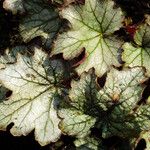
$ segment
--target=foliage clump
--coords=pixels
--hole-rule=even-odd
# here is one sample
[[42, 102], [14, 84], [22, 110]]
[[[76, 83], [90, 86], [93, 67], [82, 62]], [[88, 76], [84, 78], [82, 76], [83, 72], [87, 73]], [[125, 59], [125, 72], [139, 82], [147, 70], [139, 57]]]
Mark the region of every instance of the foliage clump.
[[[3, 48], [4, 52], [0, 56], [0, 130], [5, 130], [13, 122], [10, 132], [15, 136], [28, 135], [33, 129], [35, 134], [35, 139], [43, 146], [53, 142], [51, 146], [57, 149], [65, 147], [62, 136], [68, 136], [71, 140], [72, 148], [81, 150], [86, 149], [96, 150], [101, 149], [109, 149], [109, 145], [106, 144], [107, 139], [116, 137], [122, 141], [115, 147], [121, 149], [125, 148], [129, 149], [134, 148], [143, 137], [147, 144], [147, 149], [149, 149], [150, 121], [150, 105], [149, 98], [150, 94], [142, 95], [149, 88], [150, 66], [150, 28], [149, 15], [145, 14], [145, 19], [137, 24], [133, 24], [132, 20], [124, 10], [114, 0], [54, 0], [50, 1], [46, 0], [4, 0], [3, 7], [7, 13], [11, 13], [11, 19], [18, 18], [11, 30], [17, 31], [13, 37], [12, 32], [7, 39], [5, 35], [1, 37], [9, 40], [6, 49], [6, 42]], [[4, 34], [1, 28], [3, 27], [3, 15], [0, 15], [1, 25], [0, 31]], [[13, 41], [14, 39], [20, 42]]]

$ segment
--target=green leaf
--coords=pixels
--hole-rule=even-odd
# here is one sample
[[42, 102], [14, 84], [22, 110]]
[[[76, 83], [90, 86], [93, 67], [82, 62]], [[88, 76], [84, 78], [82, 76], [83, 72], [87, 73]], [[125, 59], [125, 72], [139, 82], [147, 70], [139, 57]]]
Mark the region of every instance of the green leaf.
[[48, 58], [47, 54], [40, 49], [35, 47], [35, 52], [33, 56], [29, 57], [24, 55], [18, 54], [17, 58], [17, 62], [14, 64], [7, 65], [6, 68], [0, 70], [0, 79], [2, 84], [8, 89], [12, 91], [12, 94], [8, 100], [3, 100], [0, 104], [0, 129], [5, 130], [8, 125], [13, 122], [14, 124], [10, 131], [14, 136], [26, 135], [34, 129], [35, 131], [35, 138], [41, 145], [45, 145], [51, 142], [55, 142], [60, 137], [61, 133], [60, 129], [58, 128], [58, 124], [60, 120], [57, 116], [56, 108], [58, 104], [61, 99], [60, 98], [64, 86], [60, 84], [63, 80], [63, 79], [67, 78], [67, 74], [65, 70], [65, 66], [63, 65], [61, 60], [57, 59], [51, 60]]
[[[74, 103], [71, 102], [72, 106], [75, 102], [75, 105], [78, 105], [78, 109], [76, 109], [68, 107], [68, 109], [64, 107], [58, 111], [60, 118], [62, 118], [63, 119], [60, 124], [60, 128], [62, 131], [63, 132], [70, 135], [74, 135], [79, 137], [82, 138], [89, 134], [90, 132], [90, 128], [94, 125], [96, 120], [94, 117], [84, 114], [84, 110], [82, 108], [84, 104], [85, 99], [84, 95], [82, 98], [82, 89], [83, 91], [86, 87], [86, 82], [83, 76], [85, 75], [82, 75], [81, 80], [78, 84], [78, 82], [76, 83], [75, 81], [71, 83], [72, 88], [69, 95], [70, 95], [70, 98], [74, 100]], [[87, 74], [87, 81], [90, 80], [90, 75], [88, 76]], [[90, 105], [90, 101], [89, 100], [89, 106], [87, 105], [87, 109]], [[93, 83], [94, 81], [94, 77], [96, 76], [93, 76]], [[92, 89], [91, 92], [93, 92]]]
[[136, 122], [138, 122], [138, 126], [143, 130], [141, 131], [149, 131], [150, 129], [150, 105], [148, 104], [146, 105], [141, 105], [134, 114]]
[[[105, 85], [103, 89], [99, 91], [99, 105], [101, 106], [105, 105], [106, 106], [105, 110], [101, 115], [99, 119], [98, 126], [98, 127], [102, 129], [102, 135], [104, 138], [112, 136], [117, 136], [125, 138], [129, 138], [138, 136], [139, 133], [143, 130], [144, 130], [143, 126], [144, 122], [146, 126], [148, 119], [150, 118], [146, 115], [142, 114], [144, 118], [140, 119], [139, 117], [141, 116], [134, 116], [135, 113], [136, 115], [136, 111], [134, 110], [137, 106], [139, 101], [140, 101], [143, 90], [143, 87], [139, 85], [147, 79], [144, 75], [144, 71], [140, 68], [133, 68], [131, 69], [126, 69], [121, 71], [115, 70], [117, 69], [112, 69], [108, 74]], [[142, 110], [140, 108], [136, 110], [138, 111]], [[143, 123], [141, 127], [141, 125], [142, 121]]]
[[[143, 130], [147, 130], [149, 126], [149, 115], [145, 112], [143, 108], [138, 108], [136, 113], [134, 109], [137, 107], [138, 102], [141, 98], [141, 96], [143, 89], [140, 85], [146, 78], [142, 69], [142, 68], [138, 68], [126, 69], [121, 71], [115, 70], [117, 69], [112, 68], [108, 74], [105, 85], [102, 90], [99, 88], [96, 81], [97, 79], [95, 75], [93, 70], [91, 70], [87, 73], [82, 74], [80, 81], [73, 81], [71, 85], [72, 89], [71, 89], [69, 94], [70, 100], [65, 103], [68, 103], [68, 108], [64, 109], [60, 109], [59, 115], [63, 114], [63, 120], [61, 126], [63, 126], [62, 130], [69, 134], [74, 132], [80, 134], [82, 128], [80, 126], [80, 118], [83, 118], [84, 115], [89, 116], [97, 120], [96, 121], [95, 127], [99, 128], [102, 132], [102, 136], [105, 138], [112, 136], [117, 136], [125, 138], [130, 138], [136, 136]], [[76, 115], [69, 115], [69, 113], [73, 108], [73, 112], [77, 112]], [[71, 126], [68, 125], [72, 124], [72, 119], [75, 125], [75, 129]], [[86, 131], [88, 135], [90, 127], [89, 128]], [[89, 127], [86, 125], [85, 127]], [[93, 123], [94, 124], [95, 120]]]
[[75, 109], [61, 109], [59, 112], [59, 117], [63, 119], [62, 120], [59, 125], [60, 128], [63, 133], [66, 134], [73, 136], [78, 136], [76, 137], [82, 138], [89, 134], [91, 132], [89, 131], [91, 127], [95, 124], [95, 118], [92, 117], [84, 114], [82, 113], [84, 112], [78, 111]]
[[58, 38], [55, 43], [54, 48], [51, 55], [62, 53], [65, 59], [70, 59], [74, 58], [79, 55], [82, 51], [83, 46], [86, 50], [86, 58], [84, 62], [77, 68], [77, 72], [80, 74], [85, 71], [87, 71], [94, 66], [97, 75], [101, 76], [109, 69], [111, 65], [119, 66], [120, 65], [117, 59], [117, 52], [122, 42], [115, 37], [113, 33], [119, 29], [122, 25], [122, 19], [123, 21], [122, 13], [120, 8], [114, 9], [114, 2], [110, 0], [101, 1], [97, 0], [86, 0], [84, 5], [74, 5], [69, 7], [62, 10], [62, 16], [68, 20], [69, 20], [72, 26], [69, 31], [58, 36]]
[[45, 48], [49, 49], [51, 48], [51, 44], [54, 38], [58, 32], [61, 26], [61, 21], [58, 14], [50, 4], [45, 0], [29, 0], [24, 2], [24, 7], [27, 13], [27, 15], [23, 17], [21, 22], [20, 25], [20, 33], [23, 38], [24, 41], [27, 42], [31, 41], [34, 38], [39, 36], [42, 37], [43, 44], [45, 47]]
[[77, 150], [99, 150], [99, 149], [101, 145], [101, 144], [100, 140], [92, 137], [84, 137], [86, 138], [81, 138], [74, 141], [74, 143], [77, 148]]
[[147, 75], [150, 76], [150, 26], [146, 24], [145, 24], [141, 26], [140, 27], [136, 32], [134, 37], [134, 41], [136, 45], [129, 43], [125, 43], [123, 46], [124, 51], [122, 57], [123, 61], [125, 61], [125, 66], [133, 67], [136, 66], [141, 66], [145, 67], [147, 71]]

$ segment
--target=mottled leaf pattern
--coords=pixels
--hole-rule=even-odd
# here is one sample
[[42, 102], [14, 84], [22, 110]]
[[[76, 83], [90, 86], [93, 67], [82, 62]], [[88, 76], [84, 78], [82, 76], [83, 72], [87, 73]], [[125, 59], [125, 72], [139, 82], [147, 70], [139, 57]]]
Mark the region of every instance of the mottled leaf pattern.
[[101, 148], [101, 144], [100, 140], [92, 137], [84, 137], [86, 138], [82, 138], [78, 139], [74, 142], [76, 147], [77, 147], [77, 150], [99, 150]]
[[[60, 115], [63, 114], [63, 121], [61, 126], [63, 126], [62, 131], [73, 132], [72, 127], [70, 130], [65, 124], [69, 125], [68, 116], [71, 124], [73, 119], [75, 124], [77, 125], [80, 120], [80, 118], [84, 118], [82, 114], [87, 115], [95, 118], [97, 121], [95, 125], [102, 130], [102, 135], [104, 138], [112, 136], [131, 137], [137, 136], [142, 130], [148, 129], [149, 124], [150, 122], [146, 112], [144, 108], [139, 108], [137, 112], [134, 111], [140, 99], [143, 88], [139, 84], [145, 80], [146, 80], [143, 70], [140, 68], [127, 69], [122, 71], [117, 70], [112, 68], [110, 72], [108, 73], [105, 85], [103, 89], [98, 90], [98, 86], [96, 82], [96, 77], [92, 70], [89, 72], [82, 75], [80, 81], [72, 81], [72, 88], [70, 92], [70, 99], [69, 103], [72, 107], [77, 112], [78, 116], [74, 120], [74, 115], [67, 115], [70, 113], [66, 113], [66, 109], [60, 109]], [[69, 108], [68, 112], [71, 110]]]
[[28, 42], [34, 38], [39, 36], [42, 37], [43, 45], [46, 47], [44, 48], [50, 49], [53, 38], [55, 37], [59, 30], [61, 26], [61, 21], [58, 14], [53, 7], [49, 4], [47, 0], [29, 0], [24, 2], [24, 7], [28, 13], [27, 14], [22, 20], [20, 24], [20, 32], [22, 37], [25, 42]]
[[[131, 18], [120, 9], [118, 1], [110, 0], [3, 0], [0, 4], [0, 27], [2, 40], [0, 54], [0, 130], [5, 130], [10, 126], [10, 132], [15, 136], [27, 135], [34, 130], [35, 138], [41, 146], [51, 143], [49, 149], [62, 149], [91, 150], [122, 149], [120, 150], [135, 149], [141, 139], [145, 140], [146, 144], [146, 150], [150, 150], [150, 98], [149, 89], [150, 65], [150, 19], [149, 14], [144, 14], [142, 23], [134, 24], [136, 17]], [[117, 142], [111, 141], [112, 145], [108, 142], [114, 137]], [[139, 19], [142, 17], [135, 16]], [[124, 43], [125, 40], [129, 41]]]
[[62, 16], [70, 21], [71, 25], [72, 25], [71, 29], [67, 32], [60, 35], [58, 37], [53, 50], [52, 53], [53, 54], [63, 53], [64, 58], [67, 59], [71, 59], [77, 56], [81, 53], [83, 47], [85, 47], [86, 51], [86, 58], [84, 62], [77, 68], [78, 73], [80, 74], [85, 71], [87, 71], [91, 68], [94, 67], [96, 71], [96, 74], [100, 76], [104, 74], [110, 67], [112, 65], [120, 66], [119, 65], [119, 63], [117, 59], [117, 52], [122, 42], [113, 35], [114, 32], [119, 29], [122, 25], [122, 19], [123, 19], [121, 10], [119, 8], [115, 9], [112, 7], [114, 7], [114, 3], [110, 0], [106, 0], [105, 2], [97, 0], [86, 0], [85, 5], [78, 5], [70, 6], [67, 8], [62, 10]]
[[17, 57], [17, 63], [8, 65], [5, 69], [0, 70], [0, 79], [3, 85], [13, 92], [8, 101], [3, 100], [0, 104], [0, 130], [6, 130], [6, 127], [13, 121], [14, 125], [11, 129], [11, 133], [17, 136], [22, 135], [26, 135], [35, 129], [35, 138], [41, 145], [45, 145], [51, 142], [55, 142], [59, 137], [61, 133], [60, 129], [58, 129], [58, 124], [60, 119], [57, 116], [56, 110], [59, 99], [61, 92], [61, 84], [59, 84], [64, 77], [65, 72], [63, 64], [60, 60], [49, 60], [46, 54], [39, 49], [35, 47], [35, 53], [33, 57], [27, 57], [20, 54]]
[[75, 109], [63, 109], [59, 111], [59, 117], [63, 119], [60, 123], [59, 126], [61, 130], [65, 133], [69, 135], [72, 135], [82, 138], [89, 134], [90, 132], [89, 133], [90, 128], [94, 126], [95, 122], [95, 118], [92, 117], [88, 115], [86, 115], [80, 111], [78, 111]]
[[140, 27], [136, 32], [134, 38], [134, 42], [135, 40], [136, 45], [129, 43], [125, 43], [123, 46], [124, 51], [122, 57], [123, 61], [125, 61], [125, 66], [129, 66], [131, 67], [138, 66], [142, 66], [146, 68], [148, 76], [150, 76], [150, 26], [146, 24], [141, 26]]

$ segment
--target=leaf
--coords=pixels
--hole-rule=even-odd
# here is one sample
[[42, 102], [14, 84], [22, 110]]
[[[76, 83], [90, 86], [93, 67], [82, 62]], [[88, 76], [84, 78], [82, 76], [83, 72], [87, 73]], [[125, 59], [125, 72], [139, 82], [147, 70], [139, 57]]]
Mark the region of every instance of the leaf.
[[109, 69], [111, 65], [119, 66], [120, 65], [117, 59], [117, 52], [122, 42], [115, 37], [113, 33], [119, 29], [122, 25], [123, 16], [120, 8], [114, 9], [114, 2], [110, 0], [101, 1], [97, 0], [86, 0], [84, 5], [73, 5], [66, 8], [62, 10], [62, 16], [68, 20], [69, 20], [72, 26], [68, 32], [59, 35], [55, 43], [54, 48], [51, 55], [62, 53], [65, 59], [72, 59], [79, 55], [82, 51], [82, 48], [85, 47], [86, 51], [86, 60], [77, 68], [77, 72], [80, 74], [85, 71], [87, 71], [94, 66], [97, 75], [101, 76]]
[[[71, 86], [72, 88], [70, 92], [70, 98], [74, 100], [76, 105], [80, 105], [78, 107], [78, 109], [75, 109], [68, 107], [68, 109], [64, 107], [58, 111], [58, 114], [62, 120], [59, 126], [62, 131], [63, 132], [70, 135], [74, 135], [80, 138], [82, 138], [89, 134], [90, 133], [90, 129], [95, 123], [96, 119], [94, 117], [84, 114], [84, 112], [82, 108], [84, 104], [83, 99], [84, 101], [84, 95], [82, 99], [81, 94], [84, 89], [86, 85], [85, 85], [84, 77], [81, 77], [81, 82], [79, 82], [80, 83], [73, 82], [72, 82]], [[95, 77], [94, 75], [93, 78], [93, 83], [94, 81]], [[88, 107], [88, 104], [87, 106], [87, 110], [90, 105], [90, 102]], [[87, 76], [87, 78], [90, 78], [90, 76]], [[82, 81], [84, 82], [83, 84], [82, 82]], [[91, 79], [86, 79], [89, 80]], [[72, 93], [75, 92], [77, 93]], [[79, 83], [80, 85], [79, 87]], [[92, 93], [92, 90], [91, 91]]]
[[139, 108], [135, 113], [134, 115], [135, 117], [136, 122], [140, 123], [138, 125], [142, 130], [143, 131], [149, 131], [150, 129], [150, 106], [148, 103], [147, 105], [143, 105], [139, 107]]
[[39, 36], [42, 37], [43, 45], [46, 47], [44, 48], [50, 49], [52, 41], [58, 32], [61, 26], [61, 21], [58, 14], [50, 4], [45, 0], [29, 0], [25, 2], [24, 3], [24, 7], [27, 13], [27, 15], [26, 16], [22, 18], [22, 20], [20, 24], [20, 33], [23, 38], [24, 42], [28, 42], [32, 40], [34, 38]]
[[82, 138], [89, 134], [91, 132], [89, 131], [91, 127], [95, 124], [95, 118], [92, 117], [84, 114], [80, 111], [79, 111], [72, 109], [61, 109], [59, 112], [59, 117], [63, 119], [60, 123], [59, 126], [61, 130], [64, 134], [67, 134], [73, 136], [78, 136], [76, 137]]
[[[141, 98], [141, 96], [143, 89], [139, 84], [146, 80], [146, 78], [144, 75], [144, 71], [140, 67], [138, 68], [126, 69], [121, 71], [115, 70], [117, 69], [112, 68], [108, 74], [105, 85], [103, 89], [99, 89], [96, 81], [97, 79], [95, 75], [93, 70], [91, 70], [87, 73], [82, 74], [80, 81], [73, 81], [71, 85], [72, 89], [71, 89], [69, 94], [70, 100], [65, 103], [68, 103], [68, 108], [64, 109], [63, 108], [59, 110], [59, 114], [63, 119], [61, 123], [61, 128], [60, 129], [70, 135], [70, 134], [74, 133], [74, 129], [77, 135], [80, 134], [82, 128], [80, 126], [80, 119], [83, 115], [90, 116], [96, 120], [95, 127], [101, 129], [103, 138], [105, 138], [113, 136], [117, 136], [125, 138], [130, 138], [136, 136], [143, 130], [147, 130], [150, 126], [148, 125], [149, 121], [149, 117], [148, 112], [146, 113], [143, 108], [139, 108], [137, 112], [134, 110], [137, 106], [138, 103]], [[75, 129], [71, 125], [73, 119], [75, 125]], [[76, 115], [69, 113], [73, 109]], [[87, 133], [88, 134], [90, 128], [88, 128]], [[85, 127], [89, 127], [87, 124]], [[94, 125], [95, 120], [92, 124]], [[63, 114], [63, 117], [60, 115]]]
[[63, 79], [67, 78], [67, 74], [65, 70], [65, 66], [63, 65], [61, 60], [49, 60], [47, 54], [40, 49], [35, 47], [35, 51], [34, 56], [28, 57], [24, 55], [18, 54], [17, 61], [15, 64], [10, 64], [4, 69], [0, 70], [0, 79], [3, 85], [7, 88], [12, 91], [12, 94], [8, 100], [3, 100], [0, 104], [0, 129], [5, 130], [8, 125], [13, 122], [14, 124], [10, 131], [14, 136], [26, 135], [34, 129], [35, 131], [35, 138], [42, 146], [48, 144], [48, 143], [57, 141], [61, 134], [61, 132], [58, 127], [58, 124], [60, 120], [57, 116], [57, 111], [56, 113], [58, 103], [59, 103], [62, 92], [64, 86], [60, 84], [63, 80]]
[[105, 85], [103, 89], [99, 91], [99, 97], [98, 99], [100, 100], [99, 105], [101, 106], [105, 105], [106, 106], [105, 110], [101, 115], [99, 120], [98, 125], [102, 130], [102, 135], [104, 138], [112, 136], [118, 136], [124, 138], [129, 138], [138, 136], [139, 133], [143, 130], [145, 130], [144, 125], [146, 126], [147, 122], [149, 122], [149, 118], [148, 115], [143, 113], [143, 118], [139, 115], [137, 116], [133, 115], [139, 112], [136, 111], [142, 112], [141, 108], [137, 108], [135, 112], [135, 109], [137, 106], [139, 101], [140, 101], [143, 90], [142, 86], [139, 85], [144, 82], [146, 78], [144, 75], [144, 71], [140, 68], [133, 68], [131, 69], [127, 69], [120, 71], [113, 69], [109, 72], [106, 81]]
[[82, 138], [75, 140], [75, 143], [74, 141], [76, 148], [77, 146], [77, 150], [99, 150], [99, 149], [101, 145], [100, 139], [99, 141], [98, 139], [91, 137], [87, 137], [83, 138], [81, 139]]
[[23, 0], [5, 0], [3, 3], [3, 8], [10, 11], [14, 14], [19, 13], [24, 13], [25, 11], [23, 4]]
[[136, 66], [141, 66], [145, 67], [147, 71], [147, 75], [150, 76], [150, 26], [146, 24], [145, 24], [141, 26], [140, 27], [136, 32], [134, 38], [134, 42], [135, 40], [136, 45], [129, 43], [125, 43], [123, 46], [124, 51], [122, 57], [123, 61], [125, 61], [125, 66], [133, 67]]

